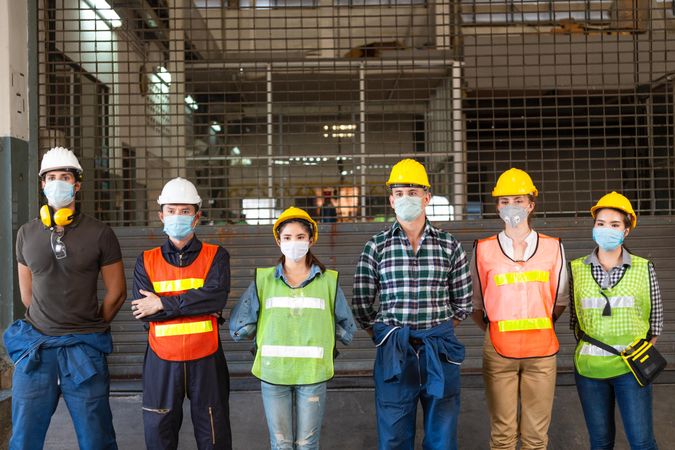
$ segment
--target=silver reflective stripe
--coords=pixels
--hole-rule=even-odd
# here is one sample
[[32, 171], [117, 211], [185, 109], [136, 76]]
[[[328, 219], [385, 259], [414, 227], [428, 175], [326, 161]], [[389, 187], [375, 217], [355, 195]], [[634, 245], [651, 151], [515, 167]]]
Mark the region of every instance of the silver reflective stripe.
[[[617, 356], [609, 352], [590, 343], [584, 342], [580, 350], [580, 355], [593, 356], [600, 356], [604, 357], [609, 356]], [[620, 352], [624, 350], [627, 347], [623, 345], [615, 345], [614, 348]]]
[[[611, 308], [630, 308], [634, 307], [635, 301], [634, 297], [630, 296], [619, 296], [615, 297], [608, 297]], [[582, 309], [597, 309], [604, 308], [606, 304], [606, 301], [604, 297], [596, 297], [592, 298], [583, 298], [581, 304], [582, 302]]]
[[323, 358], [324, 350], [322, 347], [314, 346], [289, 346], [267, 345], [263, 345], [261, 349], [261, 356], [266, 357], [283, 357], [306, 358]]
[[276, 308], [291, 308], [314, 309], [325, 310], [325, 300], [321, 298], [307, 297], [271, 297], [265, 300], [265, 306], [267, 309]]

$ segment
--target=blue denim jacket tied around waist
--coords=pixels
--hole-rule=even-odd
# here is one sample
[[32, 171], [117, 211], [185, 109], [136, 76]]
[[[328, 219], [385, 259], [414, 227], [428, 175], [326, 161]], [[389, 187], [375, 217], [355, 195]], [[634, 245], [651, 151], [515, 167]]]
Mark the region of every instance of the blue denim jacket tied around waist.
[[464, 345], [459, 342], [454, 333], [454, 327], [451, 320], [437, 326], [422, 330], [414, 330], [407, 326], [393, 326], [378, 322], [373, 325], [374, 339], [382, 362], [383, 372], [383, 378], [385, 382], [398, 381], [402, 371], [402, 366], [406, 358], [406, 354], [410, 346], [410, 339], [419, 339], [425, 347], [424, 355], [427, 371], [426, 389], [433, 397], [442, 398], [445, 384], [444, 373], [442, 367], [443, 362], [460, 365], [466, 355]]
[[[71, 376], [74, 382], [79, 385], [96, 375], [96, 370], [83, 346], [87, 345], [102, 353], [107, 354], [112, 353], [112, 338], [110, 332], [89, 333], [81, 334], [71, 334], [60, 336], [48, 336], [41, 333], [25, 320], [17, 320], [9, 326], [3, 335], [5, 346], [10, 357], [18, 369], [28, 374], [40, 365], [40, 349], [47, 348], [58, 348], [58, 356], [60, 360], [64, 361], [67, 372], [66, 376]], [[26, 358], [26, 363], [19, 369], [17, 364]]]

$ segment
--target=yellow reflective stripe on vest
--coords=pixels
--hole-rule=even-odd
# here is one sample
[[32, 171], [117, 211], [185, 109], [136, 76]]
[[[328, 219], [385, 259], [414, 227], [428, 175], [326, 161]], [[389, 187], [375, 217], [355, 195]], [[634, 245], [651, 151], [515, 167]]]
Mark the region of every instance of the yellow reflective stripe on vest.
[[531, 330], [548, 329], [552, 328], [552, 324], [551, 319], [546, 317], [542, 318], [531, 318], [507, 320], [498, 321], [499, 332], [505, 332], [518, 331]]
[[315, 358], [319, 359], [323, 358], [324, 352], [323, 347], [315, 346], [294, 346], [272, 345], [263, 345], [261, 348], [261, 357], [282, 357], [305, 358]]
[[160, 337], [184, 335], [204, 333], [213, 331], [213, 327], [211, 319], [205, 321], [193, 322], [173, 324], [155, 325], [154, 330], [155, 336]]
[[156, 293], [173, 292], [183, 291], [191, 289], [197, 289], [203, 287], [204, 283], [204, 279], [198, 278], [187, 278], [183, 279], [160, 281], [153, 282], [153, 288]]
[[525, 272], [513, 272], [498, 274], [494, 276], [495, 285], [499, 286], [509, 284], [533, 282], [549, 282], [550, 275], [548, 271], [527, 271]]

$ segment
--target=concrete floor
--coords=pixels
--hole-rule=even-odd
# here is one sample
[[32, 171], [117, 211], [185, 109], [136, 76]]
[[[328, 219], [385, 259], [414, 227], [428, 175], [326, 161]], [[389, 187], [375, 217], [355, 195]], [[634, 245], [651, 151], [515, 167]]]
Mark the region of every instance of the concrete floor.
[[[371, 388], [329, 390], [321, 442], [322, 449], [344, 449], [355, 450], [376, 448], [374, 396]], [[234, 449], [256, 450], [269, 448], [260, 393], [255, 391], [237, 391], [232, 393], [230, 402]], [[574, 386], [558, 386], [554, 406], [549, 449], [588, 449], [587, 434], [581, 409]], [[483, 389], [479, 387], [464, 387], [462, 391], [462, 404], [459, 425], [460, 449], [488, 449], [489, 423]], [[123, 450], [144, 449], [141, 407], [141, 395], [132, 395], [113, 395], [111, 402], [119, 448]], [[675, 384], [659, 384], [654, 387], [654, 412], [656, 437], [661, 449], [675, 449]], [[71, 450], [77, 448], [75, 435], [65, 404], [61, 401], [52, 421], [45, 448], [49, 450]], [[184, 422], [181, 430], [179, 450], [196, 450], [190, 419], [189, 407], [186, 401]], [[617, 434], [617, 450], [629, 450], [620, 425]], [[421, 429], [419, 425], [416, 448], [421, 448]], [[418, 413], [418, 424], [422, 424]]]

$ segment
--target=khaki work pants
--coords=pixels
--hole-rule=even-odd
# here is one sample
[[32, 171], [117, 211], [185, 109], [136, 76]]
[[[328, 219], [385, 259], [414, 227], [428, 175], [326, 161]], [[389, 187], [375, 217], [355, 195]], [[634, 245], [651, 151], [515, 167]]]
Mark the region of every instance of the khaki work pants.
[[483, 373], [486, 389], [486, 394], [491, 420], [491, 430], [490, 449], [515, 449], [519, 436], [521, 440], [521, 450], [546, 449], [548, 441], [548, 429], [550, 425], [556, 378], [556, 355], [539, 358], [515, 359], [502, 357], [495, 350], [490, 340], [489, 332], [486, 333], [483, 352]]

